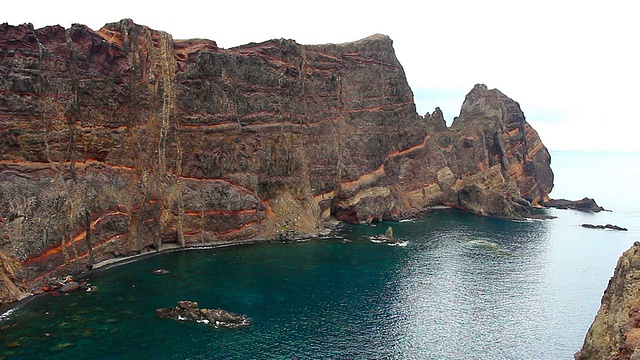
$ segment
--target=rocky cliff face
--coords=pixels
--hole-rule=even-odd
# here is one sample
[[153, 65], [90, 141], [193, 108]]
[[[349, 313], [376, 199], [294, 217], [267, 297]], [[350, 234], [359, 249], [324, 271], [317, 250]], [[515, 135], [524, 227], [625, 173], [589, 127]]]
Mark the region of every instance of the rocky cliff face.
[[210, 40], [175, 40], [168, 34], [123, 20], [94, 31], [80, 24], [67, 28], [0, 25], [0, 260], [1, 302], [12, 301], [51, 275], [79, 271], [105, 260], [173, 247], [314, 234], [330, 218], [359, 223], [410, 216], [434, 205], [447, 205], [490, 216], [521, 217], [547, 197], [553, 183], [549, 154], [534, 130], [528, 125], [518, 104], [500, 92], [477, 84], [465, 99], [460, 115], [448, 129], [439, 108], [424, 117], [417, 115], [411, 90], [388, 37], [379, 34], [353, 43], [307, 46], [288, 40], [275, 40], [223, 50]]
[[574, 355], [577, 360], [602, 359], [619, 360], [640, 359], [640, 242], [636, 242], [633, 247], [628, 250], [620, 257], [613, 276], [610, 280], [601, 301], [601, 306], [586, 336], [582, 349]]

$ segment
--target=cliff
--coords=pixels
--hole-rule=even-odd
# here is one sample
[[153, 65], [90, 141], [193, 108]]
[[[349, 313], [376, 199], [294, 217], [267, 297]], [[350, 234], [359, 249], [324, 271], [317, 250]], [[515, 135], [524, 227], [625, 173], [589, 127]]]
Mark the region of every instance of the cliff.
[[346, 44], [302, 45], [283, 39], [222, 50], [211, 40], [174, 40], [169, 34], [123, 20], [96, 31], [75, 23], [71, 28], [0, 25], [0, 260], [1, 302], [13, 301], [51, 276], [80, 271], [105, 260], [170, 248], [315, 234], [329, 218], [358, 223], [411, 216], [435, 205], [446, 205], [489, 216], [512, 218], [528, 216], [530, 208], [544, 202], [553, 185], [549, 154], [517, 104], [499, 91], [477, 84], [466, 97], [460, 114], [449, 129], [439, 108], [424, 117], [417, 115], [411, 90], [388, 36], [377, 35]]
[[640, 359], [640, 280], [640, 241], [636, 243], [620, 257], [615, 270], [601, 301], [601, 306], [587, 334], [582, 349], [574, 356], [578, 360], [601, 359], [619, 360]]

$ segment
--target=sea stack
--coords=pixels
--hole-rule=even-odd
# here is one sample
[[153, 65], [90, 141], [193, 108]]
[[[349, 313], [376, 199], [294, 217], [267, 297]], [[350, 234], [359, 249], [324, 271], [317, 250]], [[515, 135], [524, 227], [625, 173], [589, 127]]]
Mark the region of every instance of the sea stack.
[[441, 204], [487, 216], [515, 218], [528, 217], [530, 208], [546, 201], [554, 183], [549, 154], [517, 103], [499, 91], [477, 84], [467, 96], [458, 117], [449, 129], [439, 108], [425, 116], [417, 115], [413, 95], [389, 37], [377, 34], [355, 42], [340, 44], [302, 45], [285, 38], [224, 49], [209, 39], [174, 40], [170, 34], [124, 20], [94, 30], [76, 23], [68, 29], [55, 25], [35, 30], [32, 25], [0, 25], [0, 213], [0, 303], [14, 301], [50, 276], [76, 273], [106, 260], [170, 248], [315, 234], [333, 217], [344, 222], [360, 223], [413, 216], [430, 207]]

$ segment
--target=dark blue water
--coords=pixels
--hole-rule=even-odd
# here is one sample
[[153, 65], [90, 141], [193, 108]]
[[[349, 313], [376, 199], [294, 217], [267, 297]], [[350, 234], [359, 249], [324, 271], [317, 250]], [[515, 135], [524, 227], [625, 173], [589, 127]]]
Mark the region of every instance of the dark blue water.
[[[600, 298], [620, 254], [640, 238], [638, 196], [629, 192], [640, 173], [640, 156], [573, 153], [553, 153], [553, 167], [557, 177], [553, 197], [579, 198], [588, 195], [613, 212], [587, 214], [569, 210], [547, 210], [558, 219], [543, 221], [517, 222], [485, 218], [451, 210], [434, 211], [420, 220], [348, 227], [334, 237], [300, 243], [247, 245], [209, 250], [168, 253], [92, 274], [88, 279], [99, 288], [96, 292], [37, 297], [0, 319], [0, 358], [161, 359], [572, 359], [599, 307]], [[250, 316], [253, 325], [239, 329], [216, 329], [203, 324], [189, 324], [155, 317], [155, 308], [174, 306], [177, 300], [197, 300], [202, 307], [221, 308]], [[367, 236], [383, 233], [390, 224], [397, 236], [409, 241], [405, 248], [371, 243]], [[580, 228], [581, 222], [600, 224], [613, 223], [631, 229], [627, 233]], [[150, 272], [158, 267], [170, 270], [169, 275], [154, 275]]]

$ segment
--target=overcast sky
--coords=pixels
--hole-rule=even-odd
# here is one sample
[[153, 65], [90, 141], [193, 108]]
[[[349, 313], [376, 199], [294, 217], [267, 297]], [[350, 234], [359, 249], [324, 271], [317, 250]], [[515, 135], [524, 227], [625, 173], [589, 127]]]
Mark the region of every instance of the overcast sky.
[[388, 34], [393, 40], [397, 56], [403, 65], [414, 94], [419, 114], [430, 112], [439, 105], [449, 122], [458, 114], [465, 95], [477, 83], [484, 83], [490, 88], [496, 88], [520, 103], [527, 119], [539, 133], [547, 147], [553, 150], [613, 150], [640, 151], [640, 113], [637, 109], [640, 99], [640, 6], [631, 0], [583, 1], [542, 0], [528, 1], [467, 0], [463, 1], [417, 1], [413, 0], [363, 1], [335, 0], [301, 1], [252, 1], [232, 0], [218, 1], [186, 0], [169, 2], [163, 1], [112, 0], [103, 2], [79, 1], [13, 1], [3, 1], [0, 21], [15, 25], [30, 22], [37, 28], [57, 24], [68, 28], [72, 23], [83, 23], [96, 31], [106, 23], [129, 17], [139, 24], [169, 32], [175, 39], [208, 38], [224, 48], [276, 38], [293, 39], [302, 44], [338, 43], [357, 40], [376, 33]]

